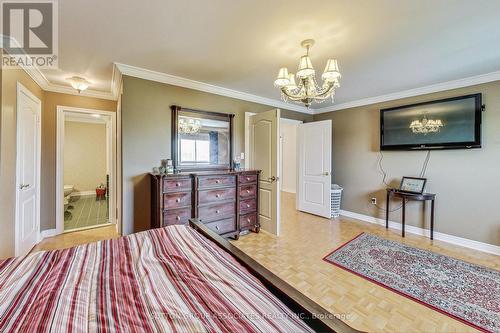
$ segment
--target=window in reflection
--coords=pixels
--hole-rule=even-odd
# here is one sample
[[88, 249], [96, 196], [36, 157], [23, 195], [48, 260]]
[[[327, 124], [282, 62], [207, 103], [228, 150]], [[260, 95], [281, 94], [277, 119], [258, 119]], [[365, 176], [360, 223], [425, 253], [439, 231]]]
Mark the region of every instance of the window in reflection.
[[196, 115], [192, 112], [185, 112], [181, 111], [179, 115], [178, 124], [178, 132], [179, 166], [206, 166], [210, 167], [228, 165], [230, 164], [230, 128], [229, 119], [224, 117], [209, 115]]

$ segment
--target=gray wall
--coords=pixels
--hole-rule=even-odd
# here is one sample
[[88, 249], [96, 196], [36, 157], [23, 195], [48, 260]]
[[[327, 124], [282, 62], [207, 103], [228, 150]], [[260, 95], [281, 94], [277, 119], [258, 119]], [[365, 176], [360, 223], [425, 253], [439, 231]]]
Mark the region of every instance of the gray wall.
[[[435, 230], [448, 234], [500, 246], [500, 81], [481, 85], [355, 108], [322, 114], [314, 116], [314, 120], [333, 119], [333, 130], [334, 182], [344, 187], [342, 209], [381, 218], [385, 217], [384, 213], [369, 203], [371, 196], [377, 197], [379, 206], [385, 207], [385, 192], [381, 174], [377, 166], [379, 155], [379, 109], [473, 93], [483, 93], [483, 100], [487, 111], [483, 113], [482, 138], [483, 149], [467, 150], [444, 150], [432, 152], [426, 175], [428, 179], [427, 191], [437, 193]], [[419, 174], [427, 152], [397, 152], [384, 152], [383, 165], [388, 175], [388, 180], [392, 186], [398, 186], [402, 176], [415, 176]], [[428, 228], [429, 224], [428, 214], [424, 219], [422, 203], [410, 203], [407, 213], [407, 221], [409, 225]], [[401, 210], [391, 214], [391, 220], [400, 221]], [[400, 204], [395, 202], [391, 205], [395, 208]]]
[[[169, 105], [174, 104], [189, 108], [235, 114], [234, 125], [234, 152], [237, 157], [244, 149], [244, 112], [259, 112], [271, 110], [273, 107], [202, 92], [126, 76], [123, 79], [123, 90], [121, 110], [122, 121], [123, 197], [123, 233], [127, 234], [147, 229], [150, 224], [150, 179], [148, 174], [154, 166], [158, 166], [161, 159], [171, 158], [171, 118]], [[311, 121], [313, 116], [286, 110], [282, 110], [282, 117], [306, 121]]]

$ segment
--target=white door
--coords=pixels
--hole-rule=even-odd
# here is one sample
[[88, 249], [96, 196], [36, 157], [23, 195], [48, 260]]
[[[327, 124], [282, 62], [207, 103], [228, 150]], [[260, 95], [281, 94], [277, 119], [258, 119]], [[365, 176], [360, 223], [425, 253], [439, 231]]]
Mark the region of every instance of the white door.
[[251, 157], [250, 168], [261, 170], [259, 185], [259, 221], [262, 229], [275, 235], [279, 235], [279, 198], [280, 194], [279, 175], [279, 127], [280, 111], [277, 109], [257, 114], [251, 117], [250, 122], [250, 147]]
[[40, 209], [39, 199], [40, 193], [40, 157], [41, 125], [40, 127], [41, 105], [40, 100], [35, 97], [25, 88], [18, 83], [17, 98], [17, 178], [16, 184], [17, 186], [16, 215], [16, 245], [15, 252], [16, 256], [27, 254], [37, 242], [39, 233]]
[[325, 217], [330, 218], [331, 203], [330, 199], [331, 179], [332, 130], [332, 125], [331, 120], [312, 122], [298, 125], [297, 131], [298, 161], [298, 177], [297, 200], [297, 209], [301, 211]]

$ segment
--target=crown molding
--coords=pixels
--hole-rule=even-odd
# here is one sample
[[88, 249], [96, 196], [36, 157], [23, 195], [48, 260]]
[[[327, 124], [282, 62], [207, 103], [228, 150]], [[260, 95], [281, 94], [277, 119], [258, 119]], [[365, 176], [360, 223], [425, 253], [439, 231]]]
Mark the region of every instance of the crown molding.
[[[63, 85], [51, 83], [37, 66], [28, 66], [21, 64], [20, 66], [39, 86], [42, 90], [52, 92], [67, 94], [78, 96], [90, 97], [102, 99], [117, 100], [119, 93], [119, 88], [121, 84], [121, 74], [116, 71], [113, 65], [113, 73], [110, 92], [88, 89], [80, 93], [71, 87]], [[1, 34], [1, 40], [2, 44], [0, 46], [3, 47], [3, 44], [8, 40], [10, 45], [17, 45], [19, 48], [19, 43], [15, 38]]]
[[206, 83], [185, 78], [168, 74], [142, 68], [120, 63], [114, 63], [121, 73], [121, 74], [134, 77], [162, 83], [186, 88], [237, 99], [289, 110], [310, 114], [313, 114], [313, 110], [307, 108], [299, 105], [290, 104], [277, 100], [234, 90]]
[[113, 99], [118, 100], [119, 97], [122, 92], [122, 75], [121, 73], [115, 64], [113, 64], [113, 68], [111, 86], [111, 95], [115, 98]]
[[500, 71], [496, 71], [488, 73], [469, 77], [416, 88], [388, 94], [372, 97], [362, 99], [322, 108], [314, 110], [314, 114], [318, 114], [342, 110], [362, 106], [411, 97], [433, 93], [472, 86], [500, 80]]

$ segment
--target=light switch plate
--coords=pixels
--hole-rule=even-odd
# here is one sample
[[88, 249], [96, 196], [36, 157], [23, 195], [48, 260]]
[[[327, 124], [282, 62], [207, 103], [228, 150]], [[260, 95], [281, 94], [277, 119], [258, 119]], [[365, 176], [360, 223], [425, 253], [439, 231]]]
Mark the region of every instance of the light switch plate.
[[246, 153], [242, 152], [240, 154], [240, 159], [243, 160], [245, 159], [245, 154]]

